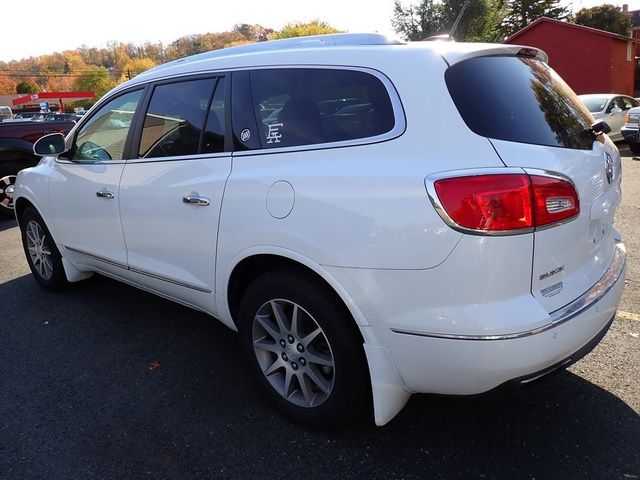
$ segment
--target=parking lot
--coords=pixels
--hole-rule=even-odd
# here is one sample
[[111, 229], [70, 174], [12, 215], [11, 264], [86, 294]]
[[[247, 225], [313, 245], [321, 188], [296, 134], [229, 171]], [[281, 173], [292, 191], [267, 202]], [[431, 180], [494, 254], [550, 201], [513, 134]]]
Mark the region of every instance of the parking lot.
[[363, 424], [343, 431], [307, 431], [285, 421], [255, 390], [243, 365], [239, 343], [231, 331], [204, 315], [100, 276], [78, 284], [60, 295], [42, 291], [28, 273], [15, 221], [0, 222], [0, 339], [0, 479], [167, 478], [551, 478], [640, 479], [640, 260], [640, 164], [623, 148], [623, 201], [616, 219], [628, 249], [627, 283], [620, 311], [608, 335], [592, 353], [572, 367], [522, 389], [467, 398], [415, 395], [397, 418], [383, 428]]

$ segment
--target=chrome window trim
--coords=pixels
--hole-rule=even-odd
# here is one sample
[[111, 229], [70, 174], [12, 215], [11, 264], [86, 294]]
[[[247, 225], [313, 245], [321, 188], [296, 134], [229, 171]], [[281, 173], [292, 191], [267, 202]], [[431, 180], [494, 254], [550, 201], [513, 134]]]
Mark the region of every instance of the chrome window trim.
[[626, 265], [626, 250], [622, 242], [616, 242], [613, 260], [608, 268], [598, 281], [588, 290], [580, 296], [565, 306], [550, 313], [549, 322], [539, 327], [525, 331], [510, 334], [480, 335], [450, 334], [422, 332], [410, 330], [392, 328], [391, 331], [398, 334], [453, 340], [485, 341], [508, 340], [522, 338], [542, 333], [563, 324], [589, 309], [603, 298], [620, 280]]
[[532, 233], [568, 223], [579, 217], [579, 214], [563, 220], [539, 227], [533, 227], [514, 230], [484, 230], [470, 229], [457, 224], [449, 215], [444, 208], [437, 194], [435, 187], [435, 182], [443, 179], [474, 176], [501, 174], [521, 174], [525, 173], [531, 175], [543, 176], [563, 180], [570, 183], [575, 187], [574, 182], [567, 176], [561, 173], [541, 169], [512, 167], [490, 167], [486, 168], [477, 168], [442, 172], [430, 175], [425, 180], [425, 185], [429, 199], [437, 213], [448, 226], [459, 232], [471, 235], [480, 236], [508, 236]]
[[258, 148], [251, 150], [233, 150], [234, 157], [293, 152], [366, 145], [384, 142], [400, 137], [407, 129], [406, 115], [399, 95], [395, 86], [385, 74], [377, 69], [371, 68], [347, 65], [296, 64], [270, 65], [252, 66], [233, 69], [233, 71], [246, 71], [288, 69], [310, 69], [355, 71], [370, 74], [379, 80], [383, 85], [389, 97], [391, 103], [394, 119], [394, 125], [392, 129], [379, 135], [334, 142], [326, 142], [295, 146], [274, 148]]

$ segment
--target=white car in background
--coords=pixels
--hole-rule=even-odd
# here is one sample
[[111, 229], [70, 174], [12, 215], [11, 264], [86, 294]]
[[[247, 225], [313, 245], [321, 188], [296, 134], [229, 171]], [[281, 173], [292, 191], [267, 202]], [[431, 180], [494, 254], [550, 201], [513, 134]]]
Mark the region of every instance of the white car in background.
[[640, 104], [636, 99], [629, 96], [616, 94], [587, 94], [579, 96], [595, 120], [604, 120], [610, 126], [611, 131], [608, 135], [614, 141], [618, 141], [623, 140], [621, 130], [625, 123], [625, 116], [629, 110], [634, 107], [638, 107]]
[[611, 325], [623, 290], [626, 254], [612, 219], [621, 196], [621, 156], [602, 125], [592, 127], [592, 117], [570, 88], [549, 68], [545, 52], [522, 46], [444, 42], [405, 44], [377, 35], [341, 34], [266, 42], [209, 52], [156, 67], [115, 88], [95, 105], [65, 138], [55, 134], [41, 138], [33, 148], [44, 157], [38, 165], [19, 172], [14, 197], [26, 257], [35, 279], [45, 289], [58, 289], [98, 272], [205, 312], [237, 332], [257, 385], [282, 411], [297, 422], [317, 426], [341, 425], [372, 410], [377, 424], [385, 424], [401, 410], [412, 393], [477, 394], [507, 383], [524, 384], [577, 361], [597, 344]]
[[640, 107], [635, 107], [630, 109], [625, 116], [625, 123], [621, 130], [621, 133], [624, 139], [627, 143], [632, 153], [636, 154], [640, 154]]

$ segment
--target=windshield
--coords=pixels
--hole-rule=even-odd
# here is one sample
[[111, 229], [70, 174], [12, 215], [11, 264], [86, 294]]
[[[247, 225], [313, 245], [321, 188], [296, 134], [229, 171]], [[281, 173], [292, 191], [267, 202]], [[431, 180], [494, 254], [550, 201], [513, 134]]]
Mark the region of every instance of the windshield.
[[593, 118], [584, 105], [567, 84], [544, 62], [531, 57], [491, 56], [468, 59], [454, 65], [446, 71], [445, 78], [448, 88], [456, 106], [468, 127], [477, 134], [490, 138], [531, 144], [588, 150], [592, 148], [593, 140], [579, 135], [593, 123]]
[[590, 97], [586, 98], [581, 96], [580, 98], [591, 113], [601, 112], [604, 109], [608, 99], [604, 97]]

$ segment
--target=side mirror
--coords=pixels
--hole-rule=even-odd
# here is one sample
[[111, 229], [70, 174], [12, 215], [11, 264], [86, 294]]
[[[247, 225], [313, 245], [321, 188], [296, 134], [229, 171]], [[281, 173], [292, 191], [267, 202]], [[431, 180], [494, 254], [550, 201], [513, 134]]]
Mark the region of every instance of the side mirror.
[[57, 133], [46, 135], [37, 140], [33, 147], [33, 150], [35, 154], [40, 156], [57, 155], [64, 153], [66, 149], [64, 135]]
[[610, 112], [610, 114], [614, 114], [621, 113], [622, 111], [622, 109], [618, 108], [612, 108]]

